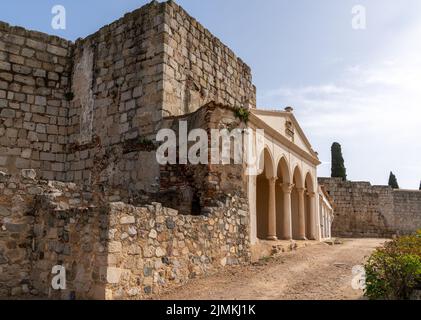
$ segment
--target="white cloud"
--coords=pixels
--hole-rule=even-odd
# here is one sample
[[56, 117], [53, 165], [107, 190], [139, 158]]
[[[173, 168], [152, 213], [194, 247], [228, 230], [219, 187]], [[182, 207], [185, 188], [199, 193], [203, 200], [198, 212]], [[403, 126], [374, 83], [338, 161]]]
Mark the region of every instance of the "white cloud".
[[377, 59], [365, 64], [347, 66], [339, 74], [334, 82], [314, 84], [301, 87], [282, 87], [267, 93], [266, 98], [275, 98], [289, 105], [295, 106], [296, 114], [309, 136], [317, 142], [317, 147], [323, 148], [322, 156], [327, 159], [330, 143], [334, 140], [344, 141], [344, 146], [348, 151], [348, 166], [355, 179], [366, 179], [376, 183], [386, 183], [382, 179], [392, 169], [400, 174], [402, 186], [417, 188], [421, 177], [421, 163], [417, 165], [417, 160], [421, 159], [421, 43], [418, 38], [421, 33], [421, 24], [409, 26], [398, 38], [401, 40], [388, 49], [382, 48], [377, 53]]

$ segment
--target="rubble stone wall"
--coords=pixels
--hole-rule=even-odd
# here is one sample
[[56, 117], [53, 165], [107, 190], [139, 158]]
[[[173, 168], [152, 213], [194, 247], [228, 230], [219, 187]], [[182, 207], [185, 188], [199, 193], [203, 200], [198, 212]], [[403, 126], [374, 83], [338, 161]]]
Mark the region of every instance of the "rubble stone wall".
[[[229, 49], [181, 8], [171, 1], [160, 3], [154, 1], [104, 27], [92, 35], [74, 43], [55, 37], [0, 23], [0, 296], [40, 295], [61, 298], [139, 298], [156, 293], [227, 264], [235, 264], [250, 261], [248, 210], [241, 165], [160, 166], [156, 160], [156, 135], [159, 129], [178, 126], [178, 116], [188, 121], [190, 128], [231, 128], [240, 125], [232, 112], [235, 107], [255, 108], [255, 88], [252, 84], [250, 69]], [[68, 288], [65, 292], [51, 291], [51, 268], [55, 265], [65, 265]], [[161, 192], [171, 192], [183, 200], [173, 204]], [[189, 196], [180, 196], [186, 186], [193, 189]], [[192, 207], [198, 205], [201, 214], [194, 217]]]
[[325, 186], [328, 192], [334, 201], [334, 206], [335, 218], [333, 222], [332, 229], [333, 236], [348, 237], [391, 237], [394, 235], [411, 234], [421, 228], [421, 191], [411, 190], [394, 190], [387, 186], [373, 186], [367, 182], [358, 182], [344, 181], [340, 178], [319, 178], [319, 183]]
[[[72, 183], [67, 184], [60, 182], [37, 180], [35, 170], [23, 169], [20, 175], [11, 175], [0, 172], [0, 296], [17, 296], [30, 294], [39, 295], [39, 287], [32, 282], [34, 261], [36, 255], [38, 244], [35, 240], [34, 233], [37, 229], [36, 225], [38, 209], [41, 203], [46, 204], [55, 199], [64, 210], [71, 206], [81, 206], [83, 193]], [[39, 202], [41, 196], [45, 201]]]
[[0, 296], [18, 295], [30, 292], [30, 281], [31, 263], [32, 241], [31, 235], [33, 226], [34, 218], [31, 213], [34, 203], [34, 196], [43, 190], [30, 179], [20, 179], [0, 172]]
[[246, 203], [234, 196], [227, 200], [223, 207], [213, 209], [208, 216], [192, 216], [180, 215], [176, 210], [165, 208], [157, 203], [143, 207], [136, 207], [119, 203], [110, 203], [110, 223], [108, 251], [108, 261], [106, 295], [106, 299], [125, 299], [144, 298], [175, 286], [179, 286], [198, 276], [211, 273], [226, 265], [236, 265], [250, 262], [249, 222]]
[[[208, 214], [199, 216], [183, 215], [176, 210], [163, 207], [159, 202], [148, 205], [132, 205], [121, 202], [108, 202], [119, 197], [114, 193], [107, 196], [102, 193], [81, 190], [73, 183], [38, 181], [33, 170], [23, 171], [21, 177], [13, 175], [2, 175], [0, 185], [0, 296], [32, 296], [62, 299], [142, 299], [180, 285], [197, 276], [211, 273], [226, 265], [244, 264], [250, 262], [249, 220], [247, 202], [242, 198], [234, 195], [226, 197], [225, 202], [209, 210]], [[66, 270], [66, 290], [53, 290], [51, 286], [53, 277], [52, 268], [57, 265], [64, 266]]]

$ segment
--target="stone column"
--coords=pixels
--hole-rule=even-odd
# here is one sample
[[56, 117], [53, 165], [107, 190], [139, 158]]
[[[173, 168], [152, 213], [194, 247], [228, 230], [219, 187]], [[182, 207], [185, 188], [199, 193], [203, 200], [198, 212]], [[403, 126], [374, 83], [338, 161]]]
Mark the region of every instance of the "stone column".
[[284, 240], [291, 240], [292, 238], [292, 220], [291, 199], [291, 193], [293, 188], [293, 184], [287, 183], [283, 183], [285, 184], [281, 184], [283, 192], [283, 230], [282, 235]]
[[318, 229], [319, 227], [320, 237], [321, 239], [324, 238], [323, 231], [324, 224], [323, 217], [323, 199], [320, 195], [319, 197], [319, 224]]
[[276, 182], [277, 178], [275, 177], [271, 177], [273, 178], [269, 178], [269, 190], [268, 217], [268, 234], [267, 239], [270, 240], [277, 240], [276, 231]]
[[305, 213], [304, 198], [305, 189], [303, 188], [297, 188], [298, 196], [298, 235], [297, 240], [307, 240], [306, 237], [305, 230], [306, 232], [305, 223]]
[[328, 210], [325, 209], [324, 213], [324, 217], [325, 231], [325, 238], [329, 238], [329, 232], [328, 217]]
[[329, 239], [332, 238], [332, 222], [330, 218], [330, 214], [329, 213], [327, 220], [327, 231], [328, 229], [327, 234]]
[[310, 233], [309, 237], [311, 240], [315, 240], [315, 232], [314, 228], [315, 222], [315, 213], [316, 215], [315, 208], [315, 201], [316, 193], [314, 192], [308, 192], [307, 194], [309, 198], [309, 221], [307, 221], [310, 227]]

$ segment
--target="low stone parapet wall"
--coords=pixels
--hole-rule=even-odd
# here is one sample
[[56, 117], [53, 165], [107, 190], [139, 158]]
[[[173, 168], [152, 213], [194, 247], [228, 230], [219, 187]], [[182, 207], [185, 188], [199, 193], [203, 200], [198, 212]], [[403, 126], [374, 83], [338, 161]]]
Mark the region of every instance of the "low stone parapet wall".
[[[100, 193], [81, 190], [71, 183], [36, 181], [32, 171], [27, 171], [22, 177], [2, 175], [0, 185], [0, 296], [12, 296], [19, 297], [29, 295], [61, 299], [144, 299], [185, 283], [190, 279], [213, 272], [227, 265], [236, 265], [250, 262], [249, 220], [247, 200], [235, 195], [227, 195], [225, 202], [220, 202], [220, 207], [210, 208], [206, 216], [192, 216], [182, 215], [176, 210], [163, 207], [160, 203], [138, 206], [120, 202], [109, 202], [109, 198], [116, 198], [114, 192], [110, 197]], [[54, 291], [52, 284], [56, 275], [52, 273], [53, 266], [64, 266], [66, 273], [66, 289]]]
[[319, 183], [325, 186], [326, 190], [333, 199], [335, 216], [332, 227], [333, 236], [340, 237], [391, 237], [395, 235], [402, 235], [414, 233], [421, 228], [421, 191], [415, 190], [394, 190], [387, 186], [373, 186], [368, 182], [360, 182], [344, 181], [340, 178], [319, 178]]

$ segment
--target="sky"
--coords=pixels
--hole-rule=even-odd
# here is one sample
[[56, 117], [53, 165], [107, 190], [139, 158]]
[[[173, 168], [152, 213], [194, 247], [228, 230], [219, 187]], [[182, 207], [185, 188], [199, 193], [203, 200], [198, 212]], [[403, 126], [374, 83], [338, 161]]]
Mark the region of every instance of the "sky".
[[[282, 109], [286, 106], [293, 106], [296, 116], [322, 163], [319, 169], [319, 176], [330, 176], [330, 147], [335, 140], [342, 145], [349, 180], [368, 181], [374, 184], [387, 184], [390, 170], [395, 173], [401, 188], [418, 189], [421, 177], [421, 1], [415, 0], [250, 0], [178, 0], [177, 2], [229, 47], [252, 68], [253, 81], [257, 88], [257, 107], [268, 109]], [[105, 25], [148, 2], [140, 0], [2, 0], [0, 6], [0, 21], [60, 36], [72, 40], [89, 35]], [[54, 5], [63, 5], [66, 10], [66, 30], [55, 30], [51, 27], [52, 15], [51, 10]], [[363, 27], [361, 17], [362, 11], [352, 12], [356, 5], [365, 9], [365, 28], [354, 28], [356, 21], [361, 23], [357, 26]]]

